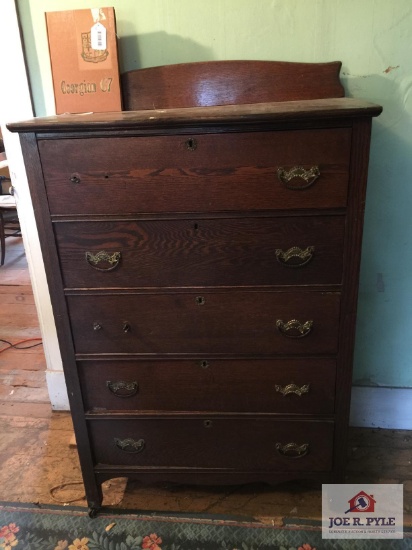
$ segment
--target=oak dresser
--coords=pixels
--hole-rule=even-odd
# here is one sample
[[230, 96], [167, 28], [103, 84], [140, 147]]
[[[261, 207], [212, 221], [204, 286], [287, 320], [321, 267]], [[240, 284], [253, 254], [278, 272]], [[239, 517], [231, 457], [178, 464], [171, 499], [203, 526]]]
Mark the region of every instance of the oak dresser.
[[382, 112], [378, 105], [344, 97], [338, 76], [340, 63], [308, 64], [265, 62], [213, 62], [166, 67], [132, 72], [123, 79], [125, 111], [121, 113], [66, 115], [10, 124], [9, 129], [20, 134], [48, 279], [90, 513], [94, 515], [101, 505], [101, 482], [110, 478], [123, 476], [146, 481], [227, 484], [307, 478], [329, 483], [343, 481], [350, 395], [362, 229], [372, 117]]

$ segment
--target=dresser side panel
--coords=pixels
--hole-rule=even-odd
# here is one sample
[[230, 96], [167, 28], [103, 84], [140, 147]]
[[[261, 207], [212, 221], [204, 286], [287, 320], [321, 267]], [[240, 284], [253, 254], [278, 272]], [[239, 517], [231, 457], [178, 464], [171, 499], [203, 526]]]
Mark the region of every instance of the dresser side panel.
[[349, 190], [344, 251], [343, 286], [339, 332], [339, 353], [338, 358], [336, 408], [338, 412], [336, 419], [335, 448], [336, 475], [338, 479], [343, 479], [346, 461], [347, 449], [347, 441], [352, 381], [353, 358], [355, 338], [361, 252], [365, 202], [368, 171], [371, 126], [372, 118], [361, 118], [353, 122], [353, 130]]
[[71, 412], [76, 435], [79, 457], [83, 473], [87, 496], [90, 507], [98, 506], [101, 501], [102, 494], [100, 486], [96, 484], [93, 469], [94, 465], [90, 447], [88, 431], [84, 416], [79, 379], [77, 373], [69, 320], [63, 290], [63, 286], [48, 205], [39, 153], [35, 134], [21, 134], [20, 138], [36, 220], [49, 288], [61, 353]]

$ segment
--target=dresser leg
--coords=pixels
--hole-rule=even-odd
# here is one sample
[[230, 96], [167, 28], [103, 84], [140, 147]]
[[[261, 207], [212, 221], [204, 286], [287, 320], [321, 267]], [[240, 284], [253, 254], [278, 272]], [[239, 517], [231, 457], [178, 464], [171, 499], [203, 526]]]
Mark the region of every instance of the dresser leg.
[[93, 519], [96, 518], [100, 509], [100, 507], [90, 507], [88, 511], [88, 514], [89, 518]]
[[89, 483], [86, 487], [86, 495], [87, 501], [89, 508], [88, 514], [90, 518], [95, 518], [102, 506], [103, 496], [102, 486], [100, 482], [94, 477], [94, 483]]

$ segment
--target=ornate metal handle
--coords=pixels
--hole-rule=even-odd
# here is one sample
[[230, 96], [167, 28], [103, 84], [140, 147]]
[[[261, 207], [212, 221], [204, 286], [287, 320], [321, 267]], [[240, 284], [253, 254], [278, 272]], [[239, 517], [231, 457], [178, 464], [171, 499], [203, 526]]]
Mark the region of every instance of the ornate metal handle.
[[276, 322], [276, 326], [281, 333], [286, 337], [291, 338], [302, 338], [310, 334], [313, 326], [313, 321], [309, 320], [302, 324], [300, 321], [293, 319], [285, 323], [283, 320], [279, 319]]
[[309, 263], [312, 259], [314, 255], [315, 248], [314, 246], [310, 246], [303, 250], [299, 247], [295, 246], [290, 248], [284, 252], [282, 249], [276, 249], [275, 254], [278, 261], [282, 266], [286, 267], [297, 268], [302, 267]]
[[283, 395], [284, 397], [289, 394], [294, 394], [300, 397], [304, 394], [308, 393], [310, 388], [309, 384], [304, 385], [300, 387], [293, 383], [292, 383], [283, 387], [279, 385], [275, 385], [275, 390]]
[[131, 453], [139, 453], [143, 451], [145, 447], [145, 440], [143, 439], [136, 440], [129, 438], [122, 440], [114, 437], [114, 442], [116, 447], [120, 450], [124, 452]]
[[[121, 252], [115, 252], [110, 254], [105, 251], [100, 251], [95, 254], [91, 252], [87, 251], [85, 255], [86, 260], [91, 267], [99, 271], [106, 272], [114, 270], [119, 264], [121, 257]], [[99, 267], [99, 263], [108, 263], [109, 265], [105, 267]]]
[[290, 443], [284, 445], [281, 443], [276, 443], [276, 448], [279, 454], [291, 458], [302, 458], [309, 453], [309, 444], [305, 443], [300, 445], [291, 441]]
[[134, 395], [138, 392], [139, 387], [138, 382], [134, 381], [131, 382], [119, 381], [114, 382], [110, 381], [106, 381], [106, 386], [112, 393], [118, 397], [122, 398], [126, 398], [130, 397]]
[[[295, 190], [302, 190], [307, 188], [311, 186], [316, 180], [320, 175], [320, 171], [318, 166], [313, 166], [309, 169], [305, 169], [304, 167], [300, 166], [295, 166], [288, 170], [280, 166], [277, 171], [278, 178], [288, 189]], [[298, 178], [304, 182], [304, 183], [293, 185], [290, 181], [296, 178]]]

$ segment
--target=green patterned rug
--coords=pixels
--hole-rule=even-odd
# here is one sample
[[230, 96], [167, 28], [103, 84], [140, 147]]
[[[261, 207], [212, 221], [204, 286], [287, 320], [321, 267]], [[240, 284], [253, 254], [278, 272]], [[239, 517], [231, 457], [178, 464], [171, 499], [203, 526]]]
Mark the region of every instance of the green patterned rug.
[[50, 506], [42, 508], [31, 505], [4, 503], [0, 505], [0, 550], [209, 550], [315, 550], [331, 549], [335, 550], [364, 549], [412, 549], [412, 532], [406, 532], [404, 540], [370, 541], [365, 540], [353, 541], [337, 541], [321, 540], [320, 522], [291, 519], [282, 527], [271, 526], [255, 522], [249, 522], [215, 516], [162, 515], [154, 513], [148, 514], [106, 511], [100, 514], [94, 520], [89, 518], [84, 508]]

